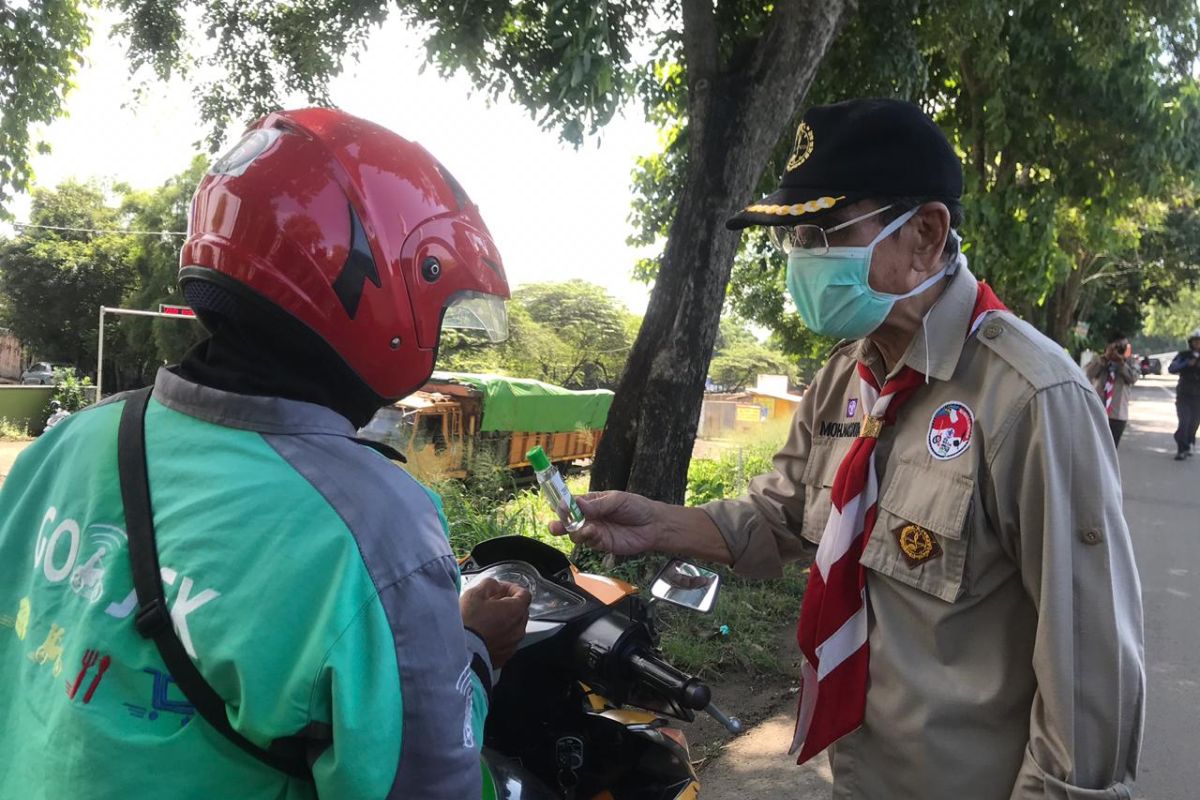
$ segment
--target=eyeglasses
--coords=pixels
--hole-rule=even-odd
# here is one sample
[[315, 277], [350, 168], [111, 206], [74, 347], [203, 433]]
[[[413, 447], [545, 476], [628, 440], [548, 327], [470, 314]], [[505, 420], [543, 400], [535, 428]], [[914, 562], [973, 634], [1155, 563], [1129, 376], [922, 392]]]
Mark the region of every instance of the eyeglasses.
[[826, 255], [829, 250], [828, 234], [833, 233], [880, 214], [892, 208], [892, 203], [850, 220], [829, 228], [811, 224], [805, 224], [790, 226], [768, 226], [768, 237], [773, 244], [786, 255], [797, 248], [813, 255]]

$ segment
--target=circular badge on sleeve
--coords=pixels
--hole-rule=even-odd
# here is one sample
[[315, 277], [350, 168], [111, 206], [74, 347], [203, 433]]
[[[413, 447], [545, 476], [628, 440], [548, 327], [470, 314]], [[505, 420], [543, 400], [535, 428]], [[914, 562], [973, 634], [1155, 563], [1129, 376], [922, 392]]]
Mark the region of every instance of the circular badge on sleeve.
[[948, 402], [939, 407], [933, 414], [927, 438], [929, 452], [937, 460], [949, 460], [957, 457], [967, 450], [972, 439], [974, 419], [972, 411], [965, 404], [958, 402]]

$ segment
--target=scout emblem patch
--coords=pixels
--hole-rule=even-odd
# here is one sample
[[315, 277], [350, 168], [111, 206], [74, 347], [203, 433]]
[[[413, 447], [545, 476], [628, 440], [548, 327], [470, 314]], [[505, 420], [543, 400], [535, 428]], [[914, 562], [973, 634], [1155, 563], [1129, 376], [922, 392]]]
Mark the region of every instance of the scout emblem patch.
[[929, 531], [915, 524], [910, 524], [899, 530], [897, 535], [900, 548], [910, 567], [914, 567], [925, 561], [941, 555], [942, 551], [936, 540]]
[[970, 444], [973, 433], [973, 414], [967, 406], [958, 402], [950, 402], [944, 404], [935, 411], [932, 417], [927, 439], [929, 452], [935, 459], [942, 460], [953, 459], [966, 451]]
[[847, 401], [846, 414], [846, 418], [854, 418], [856, 414], [859, 402], [857, 398], [852, 398]]

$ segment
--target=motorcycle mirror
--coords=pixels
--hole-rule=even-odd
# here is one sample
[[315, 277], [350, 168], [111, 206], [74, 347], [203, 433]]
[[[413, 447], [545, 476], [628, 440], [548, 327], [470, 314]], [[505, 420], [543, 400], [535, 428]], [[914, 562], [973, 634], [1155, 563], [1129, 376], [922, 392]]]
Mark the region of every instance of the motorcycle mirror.
[[715, 572], [679, 559], [672, 559], [660, 571], [651, 584], [651, 595], [656, 599], [704, 613], [709, 613], [715, 606], [720, 583], [720, 576]]

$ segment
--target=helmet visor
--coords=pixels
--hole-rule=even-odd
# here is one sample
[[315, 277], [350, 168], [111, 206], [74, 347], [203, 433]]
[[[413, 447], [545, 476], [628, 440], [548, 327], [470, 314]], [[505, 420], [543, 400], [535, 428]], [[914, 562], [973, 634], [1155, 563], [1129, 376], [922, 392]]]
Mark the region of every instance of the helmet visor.
[[443, 327], [481, 333], [492, 343], [500, 343], [508, 339], [508, 320], [505, 300], [498, 296], [474, 292], [459, 292], [452, 296], [447, 304], [443, 318]]

